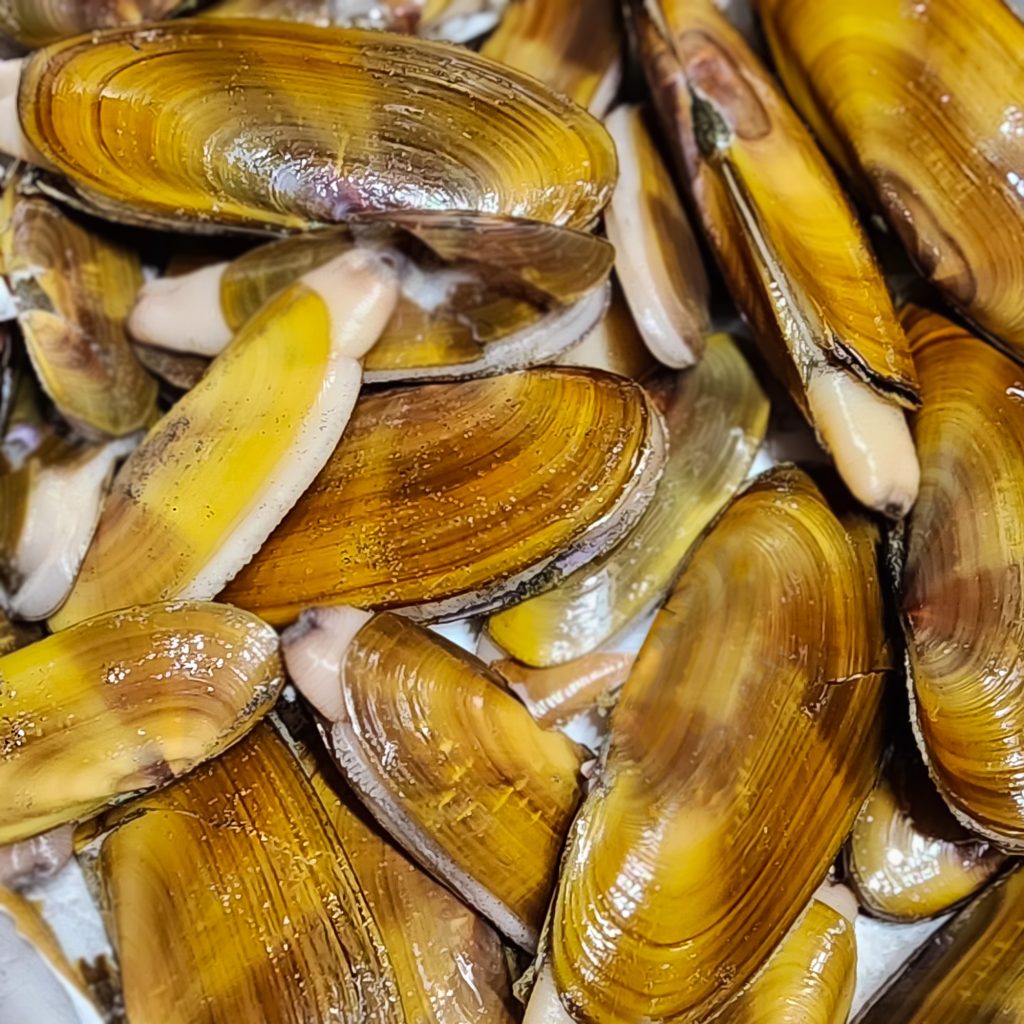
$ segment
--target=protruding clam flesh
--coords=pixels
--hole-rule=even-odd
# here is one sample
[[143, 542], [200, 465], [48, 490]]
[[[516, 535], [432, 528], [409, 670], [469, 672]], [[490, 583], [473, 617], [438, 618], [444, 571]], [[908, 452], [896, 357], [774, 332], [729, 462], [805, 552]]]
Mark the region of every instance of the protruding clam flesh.
[[823, 155], [746, 42], [708, 0], [633, 0], [632, 7], [650, 82], [709, 239], [735, 299], [752, 324], [773, 371], [786, 382], [854, 496], [868, 506], [894, 517], [905, 515], [916, 497], [920, 473], [903, 410], [917, 404], [917, 386], [910, 354], [884, 282], [864, 234]]
[[[113, 29], [52, 45], [27, 58], [20, 73], [17, 110], [27, 144], [25, 153], [61, 172], [78, 201], [112, 218], [140, 224], [196, 230], [222, 227], [283, 231], [337, 222], [363, 210], [416, 209], [477, 210], [582, 227], [592, 222], [610, 197], [616, 169], [614, 149], [601, 125], [573, 103], [520, 72], [500, 66], [462, 47], [358, 29], [330, 29], [274, 21], [184, 19], [139, 29]], [[0, 142], [17, 150], [11, 126], [13, 111], [6, 103]], [[416, 116], [399, 115], [415, 93]]]
[[373, 616], [348, 608], [311, 609], [283, 638], [288, 673], [322, 716], [324, 736], [343, 773], [377, 819], [407, 851], [523, 948], [534, 948], [554, 882], [563, 842], [579, 800], [582, 750], [564, 736], [543, 730], [482, 662], [401, 617], [389, 614]]
[[354, 249], [311, 271], [271, 300], [242, 328], [203, 379], [155, 425], [118, 474], [74, 588], [50, 624], [57, 629], [125, 605], [175, 598], [210, 599], [245, 565], [320, 471], [340, 439], [362, 383], [360, 362], [394, 312], [398, 291], [394, 266], [388, 256]]
[[226, 606], [182, 603], [124, 610], [87, 622], [0, 658], [0, 792], [0, 844], [11, 843], [88, 816], [131, 794], [163, 785], [234, 744], [273, 703], [283, 682], [276, 634], [253, 616]]
[[143, 288], [129, 322], [134, 337], [149, 344], [212, 357], [221, 351], [238, 329], [268, 300], [300, 276], [342, 254], [365, 250], [391, 254], [400, 280], [401, 294], [394, 314], [364, 362], [368, 382], [474, 377], [551, 361], [573, 346], [600, 321], [608, 302], [607, 280], [613, 260], [612, 246], [592, 235], [551, 225], [502, 217], [427, 212], [411, 214], [366, 215], [341, 228], [274, 242], [253, 250], [230, 263], [203, 266], [188, 274], [155, 280]]
[[1021, 369], [1010, 359], [938, 314], [910, 306], [903, 316], [921, 380], [924, 403], [912, 423], [922, 467], [922, 492], [906, 527], [902, 604], [915, 728], [926, 762], [941, 794], [961, 821], [1010, 851], [1024, 850], [1024, 779], [1020, 766], [1024, 742], [1024, 670], [1019, 653], [1024, 642], [1024, 536], [1020, 528], [1021, 480], [1024, 473], [1024, 406], [1021, 401]]
[[714, 335], [702, 363], [692, 371], [677, 374], [666, 371], [645, 381], [645, 386], [666, 420], [669, 454], [651, 506], [627, 538], [607, 554], [584, 565], [556, 587], [492, 616], [487, 625], [491, 637], [513, 657], [533, 667], [561, 664], [595, 650], [632, 621], [659, 603], [668, 591], [690, 546], [737, 490], [749, 471], [767, 428], [768, 402], [735, 344], [727, 335]]
[[761, 477], [729, 507], [694, 551], [664, 609], [659, 613], [612, 716], [611, 735], [599, 775], [572, 828], [549, 921], [545, 956], [559, 1000], [574, 1021], [685, 1023], [707, 1020], [752, 981], [822, 883], [874, 780], [881, 746], [880, 702], [889, 660], [876, 567], [877, 529], [860, 520], [843, 527], [805, 474], [783, 467]]
[[454, 619], [500, 607], [550, 586], [578, 566], [610, 550], [636, 522], [650, 501], [665, 457], [658, 415], [639, 385], [595, 370], [535, 369], [493, 378], [370, 393], [360, 399], [340, 445], [316, 480], [254, 558], [224, 591], [222, 597], [280, 626], [292, 622], [306, 606], [348, 604], [366, 608], [398, 608], [419, 619]]

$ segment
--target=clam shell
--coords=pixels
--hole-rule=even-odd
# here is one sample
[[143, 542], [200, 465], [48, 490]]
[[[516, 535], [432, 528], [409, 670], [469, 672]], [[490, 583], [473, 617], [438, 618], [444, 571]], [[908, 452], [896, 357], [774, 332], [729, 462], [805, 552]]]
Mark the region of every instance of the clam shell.
[[0, 658], [0, 787], [5, 795], [0, 811], [0, 844], [10, 843], [86, 817], [134, 793], [165, 784], [236, 742], [275, 701], [283, 681], [275, 632], [249, 614], [223, 606], [185, 603], [124, 610], [87, 622]]
[[287, 231], [343, 220], [359, 211], [389, 209], [478, 210], [576, 226], [590, 224], [608, 200], [616, 172], [614, 148], [600, 124], [575, 105], [529, 78], [459, 47], [369, 31], [252, 20], [185, 20], [139, 29], [115, 29], [47, 47], [29, 58], [22, 72], [18, 103], [24, 133], [45, 160], [67, 178], [80, 200], [113, 219], [190, 230], [221, 228]]
[[36, 48], [61, 39], [104, 27], [156, 20], [169, 16], [176, 10], [188, 6], [193, 0], [63, 0], [0, 0], [0, 33], [28, 48]]
[[349, 604], [365, 608], [398, 608], [422, 621], [452, 619], [490, 610], [552, 584], [581, 564], [611, 549], [631, 528], [651, 500], [664, 457], [660, 423], [643, 390], [634, 383], [596, 371], [555, 368], [530, 370], [488, 379], [369, 393], [360, 398], [342, 441], [318, 477], [254, 558], [223, 592], [223, 598], [282, 626], [294, 620], [305, 606]]

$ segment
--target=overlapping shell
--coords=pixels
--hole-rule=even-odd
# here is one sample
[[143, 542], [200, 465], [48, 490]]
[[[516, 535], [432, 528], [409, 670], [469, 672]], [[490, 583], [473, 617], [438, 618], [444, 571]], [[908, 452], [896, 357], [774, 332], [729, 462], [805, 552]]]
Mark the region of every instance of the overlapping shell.
[[189, 4], [195, 0], [69, 0], [0, 0], [0, 33], [26, 47], [39, 47], [54, 41], [104, 27], [158, 20]]
[[93, 438], [122, 437], [149, 425], [156, 413], [156, 384], [139, 363], [125, 334], [125, 321], [143, 279], [138, 253], [78, 222], [44, 198], [19, 194], [17, 179], [6, 190], [0, 210], [0, 268], [7, 279], [28, 354], [43, 389], [64, 417], [82, 433]]
[[940, 799], [916, 752], [894, 750], [880, 780], [862, 809], [853, 830], [846, 853], [846, 877], [862, 905], [875, 916], [894, 921], [916, 921], [947, 912], [986, 884], [1006, 861], [990, 842], [968, 832], [954, 819]]
[[360, 398], [341, 444], [315, 481], [253, 559], [223, 592], [223, 598], [280, 625], [292, 622], [306, 606], [348, 604], [369, 608], [398, 608], [420, 619], [455, 618], [489, 610], [551, 585], [576, 566], [611, 549], [640, 516], [651, 499], [664, 456], [659, 421], [643, 389], [629, 381], [596, 371], [551, 367], [485, 379], [371, 393]]
[[[344, 227], [277, 241], [253, 250], [225, 266], [205, 267], [189, 276], [163, 279], [146, 287], [129, 323], [137, 338], [152, 344], [213, 356], [267, 300], [307, 272], [344, 253], [362, 249], [392, 254], [403, 289], [396, 311], [364, 362], [368, 382], [479, 376], [551, 361], [575, 344], [598, 323], [608, 303], [607, 283], [613, 260], [612, 246], [593, 235], [541, 223], [491, 216], [426, 211], [407, 214], [363, 215]], [[219, 295], [219, 305], [189, 332], [183, 331], [174, 309], [184, 303], [208, 304]]]
[[888, 657], [875, 559], [877, 531], [860, 520], [844, 529], [806, 476], [789, 467], [764, 475], [726, 511], [692, 554], [665, 608], [659, 613], [616, 708], [603, 768], [572, 829], [549, 922], [547, 958], [561, 1002], [576, 1021], [694, 1022], [707, 1019], [747, 985], [789, 930], [825, 876], [874, 780], [881, 744], [880, 701]]
[[28, 58], [21, 75], [18, 105], [24, 135], [45, 161], [65, 176], [79, 200], [114, 219], [200, 231], [215, 226], [282, 231], [339, 221], [364, 210], [399, 209], [477, 210], [582, 227], [594, 220], [610, 195], [615, 173], [615, 152], [601, 125], [579, 108], [522, 73], [502, 67], [463, 48], [380, 33], [253, 20], [182, 20], [142, 29], [117, 29], [52, 45]]
[[72, 592], [51, 623], [57, 629], [128, 604], [176, 598], [211, 599], [252, 556], [326, 463], [342, 434], [362, 382], [359, 360], [388, 322], [397, 300], [397, 282], [388, 257], [355, 250], [309, 272], [266, 304], [241, 330], [208, 373], [153, 428], [119, 473]]
[[718, 261], [736, 301], [751, 323], [773, 371], [787, 383], [856, 498], [894, 517], [905, 513], [917, 495], [918, 469], [901, 409], [917, 404], [917, 386], [909, 349], [865, 235], [822, 154], [746, 42], [709, 0], [634, 0], [632, 7], [651, 87]]
[[85, 851], [99, 878], [105, 914], [118, 948], [128, 1019], [193, 1024], [197, 1006], [212, 1020], [340, 1021], [346, 1024], [501, 1024], [512, 1019], [508, 1009], [508, 981], [499, 941], [484, 923], [390, 848], [317, 773], [308, 776], [284, 740], [269, 725], [261, 725], [237, 747], [179, 784], [111, 815], [87, 836]]
[[274, 703], [283, 682], [275, 632], [252, 616], [225, 606], [186, 603], [124, 610], [82, 624], [0, 658], [0, 791], [0, 844], [17, 841], [89, 815], [134, 793], [163, 785], [234, 743]]
[[561, 847], [580, 798], [581, 750], [563, 735], [544, 731], [483, 663], [404, 618], [387, 613], [373, 617], [349, 608], [311, 610], [285, 637], [285, 654], [290, 675], [323, 716], [325, 738], [343, 773], [377, 819], [409, 853], [524, 948], [534, 948], [555, 879]]
[[498, 28], [485, 42], [481, 51], [486, 57], [520, 70], [542, 81], [556, 91], [566, 95], [598, 117], [606, 113], [618, 89], [622, 74], [622, 36], [615, 0], [589, 0], [585, 4], [572, 0], [512, 0]]
[[970, 1022], [1015, 1022], [1024, 1017], [1024, 871], [1016, 870], [987, 889], [924, 944], [909, 963], [857, 1019], [857, 1024], [966, 1024]]
[[696, 369], [679, 375], [665, 371], [645, 384], [665, 418], [670, 453], [650, 508], [625, 541], [604, 556], [587, 563], [553, 589], [492, 616], [487, 626], [491, 637], [513, 657], [533, 667], [564, 663], [594, 650], [644, 612], [655, 606], [666, 594], [688, 549], [743, 481], [755, 457], [767, 427], [768, 404], [751, 371], [732, 340], [726, 334], [713, 336], [703, 361]]
[[1024, 353], [1024, 114], [1019, 57], [1024, 49], [1024, 24], [1002, 0], [975, 0], [966, 21], [964, 6], [954, 0], [930, 0], [921, 6], [896, 0], [869, 0], [853, 9], [843, 0], [760, 0], [764, 27], [785, 86], [834, 159], [863, 184], [921, 269], [961, 309], [1019, 353]]
[[916, 731], [932, 775], [946, 801], [961, 820], [1007, 849], [1024, 849], [1024, 784], [1019, 763], [1024, 752], [1024, 670], [1019, 653], [1024, 642], [1024, 537], [1020, 531], [1019, 496], [1024, 463], [1024, 416], [1020, 369], [1013, 361], [937, 314], [911, 307], [903, 314], [921, 379], [924, 404], [912, 424], [922, 467], [922, 494], [907, 524], [902, 607], [908, 643], [908, 662]]

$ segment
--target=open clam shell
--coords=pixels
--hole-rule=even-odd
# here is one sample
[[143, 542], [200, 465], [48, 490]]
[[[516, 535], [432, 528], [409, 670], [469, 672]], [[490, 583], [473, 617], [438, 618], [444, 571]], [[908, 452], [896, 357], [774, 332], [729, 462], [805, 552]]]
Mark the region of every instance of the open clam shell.
[[1024, 741], [1024, 678], [1020, 658], [1024, 629], [1021, 613], [1024, 545], [1018, 508], [1024, 461], [1024, 406], [1021, 401], [1019, 365], [938, 314], [910, 306], [903, 314], [921, 379], [924, 404], [912, 421], [922, 467], [922, 494], [906, 526], [902, 602], [915, 729], [926, 761], [939, 790], [958, 819], [1008, 850], [1024, 851], [1024, 784], [1019, 763]]
[[[391, 382], [409, 379], [452, 379], [484, 375], [551, 361], [573, 346], [599, 322], [609, 301], [607, 281], [614, 257], [611, 245], [593, 235], [551, 225], [495, 216], [426, 211], [357, 217], [346, 226], [277, 241], [251, 251], [228, 264], [202, 268], [188, 275], [158, 280], [144, 287], [129, 323], [136, 337], [150, 344], [214, 356], [252, 315], [269, 299], [301, 275], [344, 253], [360, 249], [393, 254], [403, 290], [395, 313], [364, 361], [367, 382]], [[190, 333], [181, 330], [181, 304], [203, 306]]]
[[920, 268], [954, 304], [1016, 351], [1024, 355], [1024, 136], [1020, 63], [1024, 45], [1024, 23], [1002, 0], [975, 0], [965, 23], [963, 6], [955, 0], [932, 0], [920, 7], [897, 0], [869, 0], [852, 11], [845, 0], [760, 0], [764, 29], [786, 88], [833, 158], [866, 188]]
[[633, 11], [650, 84], [706, 232], [734, 298], [751, 323], [773, 371], [785, 382], [819, 435], [852, 493], [864, 504], [899, 518], [916, 498], [919, 471], [902, 409], [917, 404], [917, 385], [909, 349], [867, 239], [827, 163], [808, 132], [746, 42], [708, 0], [632, 0]]
[[302, 277], [264, 306], [242, 329], [203, 378], [152, 429], [119, 472], [72, 592], [50, 623], [56, 629], [128, 604], [176, 598], [211, 599], [248, 561], [318, 473], [342, 435], [362, 382], [360, 360], [390, 318], [397, 299], [397, 280], [387, 255], [357, 251], [342, 255]]
[[36, 48], [58, 40], [105, 27], [156, 20], [167, 17], [175, 11], [191, 4], [195, 0], [71, 0], [0, 0], [0, 33], [28, 48]]
[[137, 359], [125, 332], [125, 321], [143, 279], [139, 257], [134, 251], [96, 233], [41, 197], [19, 194], [17, 180], [7, 188], [0, 211], [0, 268], [6, 277], [28, 354], [41, 385], [61, 413], [81, 434], [94, 439], [125, 436], [147, 426], [156, 414], [157, 385]]
[[576, 226], [590, 224], [609, 198], [616, 171], [614, 148], [600, 124], [572, 103], [524, 75], [456, 46], [382, 33], [253, 20], [185, 20], [139, 29], [115, 29], [47, 47], [28, 58], [21, 73], [18, 106], [23, 132], [42, 159], [65, 176], [79, 199], [112, 219], [191, 230], [219, 227], [283, 231], [340, 221], [358, 211], [388, 209], [478, 210]]
[[484, 56], [529, 74], [587, 109], [597, 117], [603, 117], [614, 99], [622, 77], [622, 48], [624, 37], [620, 26], [617, 5], [613, 0], [589, 0], [585, 4], [567, 0], [511, 0], [498, 28], [485, 42], [481, 50]]
[[859, 815], [845, 853], [846, 878], [860, 902], [871, 914], [892, 921], [918, 921], [947, 912], [985, 885], [1002, 867], [1006, 859], [989, 841], [967, 831], [951, 814], [939, 797], [916, 750], [897, 746], [891, 751], [887, 766]]
[[963, 1024], [967, 1022], [1010, 1022], [1022, 1019], [1024, 1012], [1024, 871], [1017, 869], [985, 890], [929, 939], [880, 995], [856, 1019], [857, 1024]]
[[726, 510], [690, 557], [667, 604], [659, 613], [612, 715], [611, 736], [600, 773], [572, 828], [548, 925], [545, 958], [562, 1005], [576, 1021], [696, 1022], [709, 1019], [755, 977], [821, 885], [875, 779], [881, 744], [880, 700], [889, 661], [876, 563], [877, 529], [860, 520], [845, 529], [805, 474], [784, 466], [761, 477]]
[[584, 565], [554, 588], [492, 616], [487, 625], [490, 636], [513, 657], [533, 667], [564, 663], [593, 651], [630, 622], [663, 600], [689, 547], [740, 486], [750, 469], [767, 428], [768, 402], [739, 350], [726, 334], [713, 336], [704, 359], [696, 369], [683, 373], [661, 372], [644, 383], [666, 420], [669, 454], [651, 506], [627, 538], [609, 553]]
[[306, 606], [346, 604], [375, 609], [396, 608], [418, 619], [444, 620], [492, 610], [551, 585], [580, 565], [608, 551], [628, 532], [651, 500], [665, 456], [659, 416], [639, 385], [598, 371], [546, 367], [480, 380], [376, 392], [362, 396], [341, 442], [324, 469], [257, 554], [224, 591], [223, 598], [280, 625], [293, 621]]
[[80, 971], [69, 962], [52, 931], [32, 904], [11, 892], [0, 888], [0, 992], [0, 1002], [4, 1016], [12, 1022], [34, 1020], [51, 1024], [102, 1024], [105, 1019], [90, 997]]
[[283, 682], [275, 632], [251, 615], [225, 606], [183, 603], [125, 610], [81, 624], [0, 658], [4, 687], [0, 695], [0, 784], [4, 797], [0, 812], [0, 843], [10, 843], [94, 814], [108, 804], [167, 783], [237, 741], [274, 702]]
[[479, 660], [399, 616], [336, 608], [311, 610], [285, 637], [285, 658], [291, 677], [322, 714], [324, 736], [343, 773], [380, 823], [415, 858], [523, 948], [534, 948], [555, 879], [559, 854], [580, 797], [581, 749], [561, 734], [544, 731]]

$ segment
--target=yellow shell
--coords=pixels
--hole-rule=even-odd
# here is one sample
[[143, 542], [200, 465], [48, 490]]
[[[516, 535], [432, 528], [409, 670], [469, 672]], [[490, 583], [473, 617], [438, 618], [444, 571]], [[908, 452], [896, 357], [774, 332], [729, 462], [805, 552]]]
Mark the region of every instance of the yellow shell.
[[158, 20], [185, 6], [189, 0], [74, 0], [69, 4], [66, 0], [0, 0], [0, 34], [7, 36], [24, 46], [32, 48], [95, 29], [122, 24]]
[[324, 29], [306, 24], [245, 20], [178, 20], [143, 29], [114, 29], [51, 46], [30, 57], [22, 73], [18, 103], [23, 131], [44, 159], [67, 178], [79, 199], [107, 216], [138, 223], [200, 230], [218, 226], [264, 230], [295, 230], [340, 220], [367, 209], [422, 209], [477, 210], [577, 226], [590, 224], [609, 198], [616, 172], [614, 148], [602, 126], [578, 107], [523, 74], [502, 67], [461, 47], [356, 29]]
[[1024, 50], [1024, 26], [1010, 5], [999, 0], [972, 0], [968, 15], [958, 0], [930, 0], [921, 6], [897, 0], [869, 0], [852, 7], [844, 0], [761, 0], [763, 24], [780, 73], [791, 96], [833, 158], [868, 191], [923, 272], [963, 311], [1019, 353], [1024, 353], [1024, 119], [1022, 112], [1021, 54]]
[[0, 844], [9, 843], [88, 816], [133, 793], [165, 784], [236, 742], [273, 703], [283, 682], [276, 634], [255, 617], [227, 606], [184, 603], [123, 610], [82, 624], [0, 658], [0, 787], [5, 795], [0, 812]]
[[551, 584], [577, 564], [611, 549], [649, 503], [664, 456], [657, 416], [640, 386], [598, 371], [553, 368], [530, 370], [488, 379], [367, 393], [359, 400], [342, 441], [319, 476], [253, 559], [223, 592], [223, 598], [282, 626], [294, 620], [305, 606], [349, 604], [367, 608], [399, 608], [419, 618], [455, 618], [496, 607]]
[[563, 860], [557, 896], [549, 919], [548, 960], [562, 1002], [576, 1020], [620, 1024], [639, 1020], [680, 1024], [707, 1020], [752, 980], [820, 886], [875, 779], [881, 741], [881, 699], [888, 658], [876, 561], [877, 529], [859, 520], [844, 529], [806, 476], [793, 468], [780, 468], [760, 478], [729, 507], [691, 555], [669, 600], [656, 619], [614, 712], [601, 775], [576, 819]]

